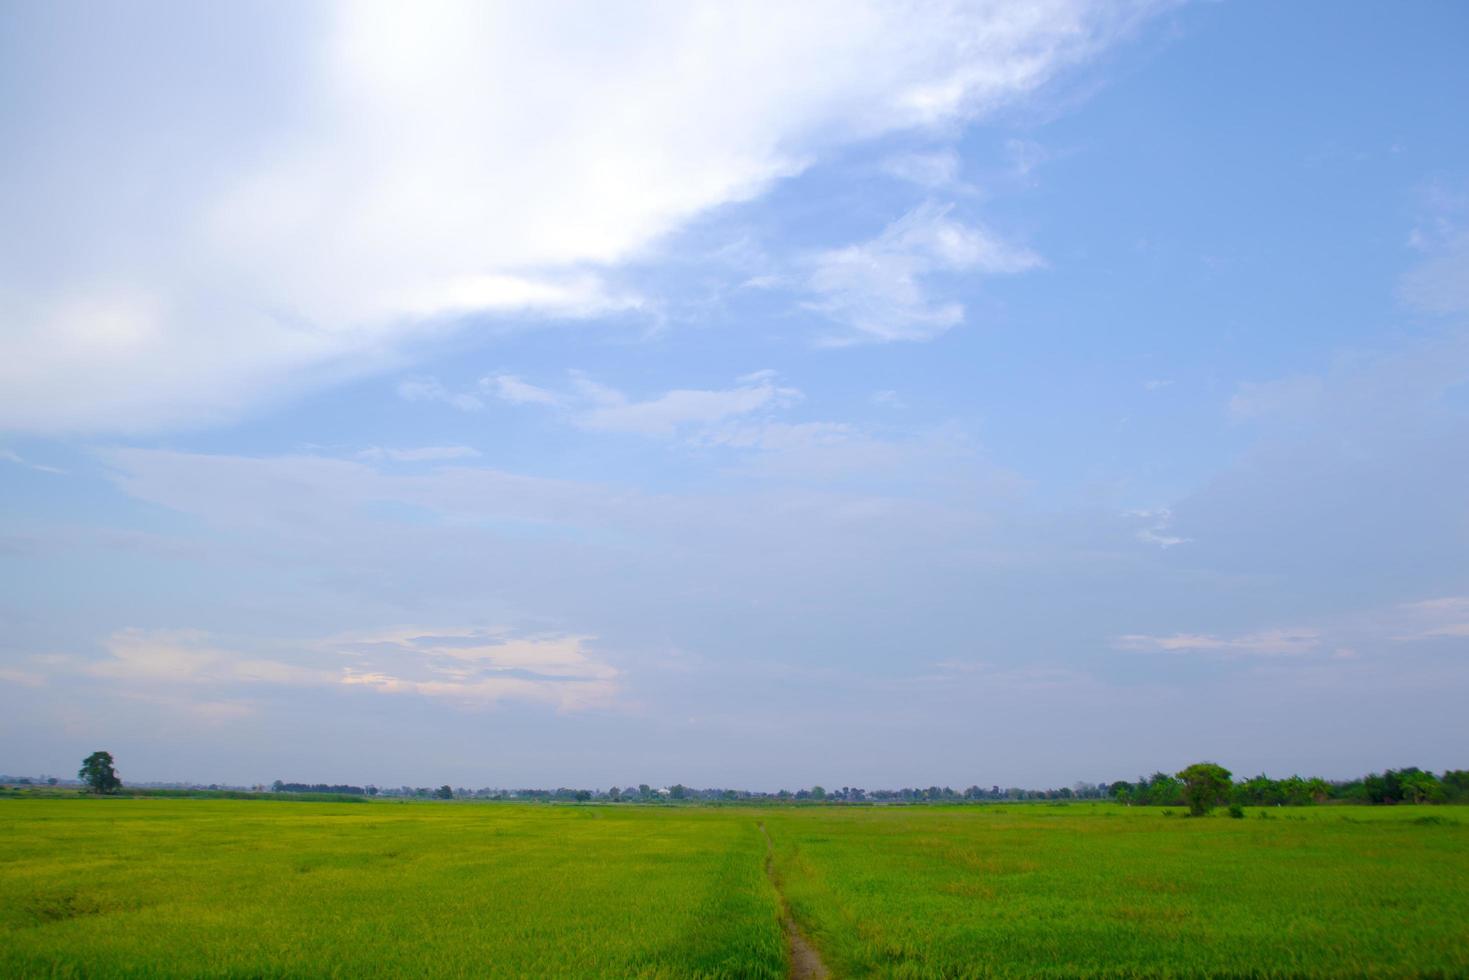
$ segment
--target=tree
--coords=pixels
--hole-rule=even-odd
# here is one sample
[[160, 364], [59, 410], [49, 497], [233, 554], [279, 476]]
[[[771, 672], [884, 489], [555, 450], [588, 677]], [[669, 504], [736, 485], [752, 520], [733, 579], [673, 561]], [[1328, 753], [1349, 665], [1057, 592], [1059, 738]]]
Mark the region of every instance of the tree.
[[116, 774], [113, 758], [109, 752], [99, 750], [94, 752], [85, 759], [78, 773], [79, 778], [83, 780], [91, 791], [97, 793], [115, 793], [123, 784]]
[[1181, 780], [1162, 772], [1156, 772], [1148, 779], [1139, 781], [1146, 784], [1144, 795], [1142, 785], [1139, 786], [1140, 794], [1145, 796], [1137, 802], [1151, 805], [1174, 805], [1186, 802], [1183, 791], [1184, 787]]
[[445, 784], [434, 791], [434, 796], [439, 799], [449, 800], [454, 798], [454, 793], [451, 785]]
[[1445, 795], [1440, 781], [1430, 772], [1421, 771], [1415, 768], [1404, 770], [1400, 779], [1404, 800], [1413, 803], [1442, 803]]
[[[1383, 803], [1393, 803], [1398, 800], [1392, 793], [1396, 787], [1385, 777], [1375, 773], [1364, 776], [1361, 781], [1363, 794], [1369, 802], [1376, 804]], [[1393, 775], [1390, 769], [1388, 775]]]
[[1191, 765], [1177, 774], [1177, 778], [1182, 781], [1182, 793], [1192, 816], [1204, 816], [1214, 806], [1225, 801], [1232, 786], [1230, 771], [1214, 763], [1202, 762]]

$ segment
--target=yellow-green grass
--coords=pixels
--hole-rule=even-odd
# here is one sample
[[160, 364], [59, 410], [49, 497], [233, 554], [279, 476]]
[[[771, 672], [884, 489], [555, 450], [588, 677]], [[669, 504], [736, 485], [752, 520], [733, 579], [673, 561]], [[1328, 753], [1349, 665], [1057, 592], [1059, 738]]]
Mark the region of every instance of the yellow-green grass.
[[785, 952], [776, 897], [763, 872], [765, 844], [754, 821], [717, 810], [378, 803], [369, 805], [145, 799], [0, 800], [0, 976], [198, 974], [249, 976], [474, 975], [524, 976], [783, 977]]
[[913, 808], [781, 811], [767, 816], [783, 890], [794, 914], [838, 975], [909, 977], [1023, 976], [1419, 976], [1469, 976], [1469, 807], [1326, 807], [1246, 811], [1246, 819], [1230, 819], [1223, 810], [1199, 820], [1153, 808], [1075, 805], [1060, 807]]
[[408, 803], [331, 804], [225, 800], [0, 798], [0, 975], [403, 975], [777, 977], [787, 968], [778, 897], [764, 873], [766, 825], [773, 845], [774, 868], [787, 904], [837, 976], [1469, 975], [1469, 807], [1320, 807], [1193, 819], [1152, 808], [1072, 806], [711, 808]]

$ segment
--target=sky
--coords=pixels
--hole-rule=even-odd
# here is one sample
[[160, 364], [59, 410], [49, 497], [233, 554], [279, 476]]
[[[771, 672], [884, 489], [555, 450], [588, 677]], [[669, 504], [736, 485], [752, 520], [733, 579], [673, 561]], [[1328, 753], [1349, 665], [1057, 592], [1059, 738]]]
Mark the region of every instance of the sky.
[[1130, 778], [1211, 758], [1238, 772], [1347, 778], [1391, 766], [1469, 766], [1469, 6], [1452, 3], [1227, 2], [691, 3], [0, 4], [0, 753], [0, 772], [70, 774], [93, 749], [112, 751], [123, 779], [488, 786], [1056, 786]]

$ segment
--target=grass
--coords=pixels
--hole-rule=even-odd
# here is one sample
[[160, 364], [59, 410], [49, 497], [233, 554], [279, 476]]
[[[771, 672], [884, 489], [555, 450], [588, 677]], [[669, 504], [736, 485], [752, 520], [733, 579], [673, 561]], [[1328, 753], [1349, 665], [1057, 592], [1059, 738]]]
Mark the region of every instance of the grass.
[[[368, 803], [369, 797], [353, 794], [322, 792], [259, 792], [239, 790], [152, 788], [126, 786], [112, 798], [152, 797], [157, 798], [192, 799], [274, 800], [288, 802], [317, 802]], [[0, 798], [77, 798], [89, 796], [88, 792], [76, 787], [26, 786], [0, 786]]]
[[1469, 974], [1469, 818], [1464, 809], [1322, 807], [1269, 811], [1246, 809], [1246, 819], [1165, 817], [1158, 808], [1064, 807], [913, 808], [838, 812], [807, 810], [767, 818], [788, 903], [838, 975], [907, 977], [1014, 976], [1300, 976]]
[[774, 870], [790, 909], [837, 976], [1469, 975], [1469, 807], [1321, 808], [1247, 812], [1246, 819], [1165, 817], [1159, 809], [1089, 806], [704, 808], [393, 803], [350, 804], [186, 799], [0, 798], [0, 976], [462, 974], [516, 976], [779, 977], [787, 968], [778, 896], [764, 872], [763, 821], [773, 842]]
[[764, 841], [754, 823], [692, 808], [652, 814], [635, 808], [383, 804], [360, 805], [149, 799], [0, 800], [0, 976], [188, 974], [283, 976], [438, 975], [708, 977], [779, 977], [785, 967], [776, 896], [763, 875]]

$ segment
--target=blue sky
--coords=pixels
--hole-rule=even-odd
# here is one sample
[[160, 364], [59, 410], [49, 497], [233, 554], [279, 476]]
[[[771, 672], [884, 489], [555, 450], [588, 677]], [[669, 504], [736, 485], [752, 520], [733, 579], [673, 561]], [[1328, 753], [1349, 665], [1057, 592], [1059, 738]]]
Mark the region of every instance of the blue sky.
[[1349, 776], [1384, 766], [1462, 767], [1469, 679], [1469, 190], [1469, 12], [1455, 4], [1052, 2], [922, 8], [856, 5], [389, 6], [6, 6], [0, 36], [0, 368], [1, 770], [68, 773], [93, 748], [111, 749], [125, 779], [292, 780], [471, 785], [1055, 785], [1122, 778], [1211, 757], [1238, 771]]

